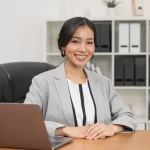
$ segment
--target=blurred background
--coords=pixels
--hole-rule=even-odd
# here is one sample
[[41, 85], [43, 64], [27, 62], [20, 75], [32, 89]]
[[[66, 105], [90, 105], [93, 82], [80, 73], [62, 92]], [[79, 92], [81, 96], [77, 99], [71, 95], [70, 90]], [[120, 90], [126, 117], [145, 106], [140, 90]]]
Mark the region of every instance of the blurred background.
[[[103, 4], [103, 0], [0, 0], [0, 63], [10, 62], [15, 61], [44, 61], [43, 44], [44, 24], [46, 20], [58, 20], [64, 18], [64, 20], [75, 16], [84, 16], [85, 14], [89, 15], [91, 19], [94, 18], [101, 18], [107, 16], [106, 9], [106, 5]], [[120, 0], [124, 3], [119, 4], [116, 8], [117, 13], [115, 14], [119, 17], [132, 17], [132, 0]], [[144, 16], [149, 18], [150, 12], [149, 8], [150, 4], [150, 0], [142, 0], [144, 7]]]

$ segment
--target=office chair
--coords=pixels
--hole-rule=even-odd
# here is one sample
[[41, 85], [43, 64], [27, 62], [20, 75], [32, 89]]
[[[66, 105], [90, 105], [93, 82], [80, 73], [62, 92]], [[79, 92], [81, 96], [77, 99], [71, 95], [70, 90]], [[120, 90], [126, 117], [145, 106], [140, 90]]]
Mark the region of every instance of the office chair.
[[7, 103], [23, 103], [25, 99], [27, 93], [31, 84], [32, 78], [37, 75], [41, 73], [55, 68], [53, 65], [42, 62], [12, 62], [14, 63], [10, 63], [0, 64], [0, 102]]

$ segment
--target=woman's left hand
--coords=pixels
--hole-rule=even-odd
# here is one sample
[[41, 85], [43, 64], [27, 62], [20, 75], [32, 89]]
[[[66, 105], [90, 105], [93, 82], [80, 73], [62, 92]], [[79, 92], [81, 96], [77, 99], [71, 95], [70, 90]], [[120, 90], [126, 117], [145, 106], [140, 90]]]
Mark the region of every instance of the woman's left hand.
[[91, 139], [89, 140], [93, 139], [96, 140], [94, 139], [105, 138], [107, 136], [113, 136], [117, 131], [117, 125], [108, 125], [101, 123], [97, 123], [93, 125], [88, 129], [88, 130], [86, 134], [86, 139]]

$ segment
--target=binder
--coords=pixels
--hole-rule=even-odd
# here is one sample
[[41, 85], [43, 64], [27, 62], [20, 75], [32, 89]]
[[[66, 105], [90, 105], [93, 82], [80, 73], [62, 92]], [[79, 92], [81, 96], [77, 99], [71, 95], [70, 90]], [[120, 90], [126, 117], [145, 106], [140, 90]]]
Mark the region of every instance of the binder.
[[100, 42], [99, 44], [100, 40], [100, 34], [99, 36], [100, 30], [100, 24], [97, 22], [93, 22], [95, 26], [96, 30], [96, 45], [95, 52], [100, 52]]
[[133, 86], [134, 84], [134, 57], [132, 56], [126, 56], [124, 59], [124, 80], [125, 78], [124, 85], [127, 86]]
[[146, 58], [143, 56], [136, 56], [135, 59], [135, 85], [138, 86], [145, 86], [146, 84]]
[[124, 74], [123, 61], [123, 57], [121, 56], [116, 56], [115, 59], [115, 86], [123, 86], [124, 82]]
[[127, 23], [120, 23], [119, 26], [119, 53], [129, 53], [129, 24]]
[[96, 29], [97, 36], [96, 45], [97, 46], [95, 50], [95, 52], [111, 52], [111, 24], [107, 23], [103, 23], [103, 25], [101, 22], [101, 24], [97, 22], [94, 22]]
[[100, 35], [100, 39], [99, 37], [100, 42], [98, 43], [100, 43], [99, 47], [100, 45], [100, 52], [111, 52], [111, 25], [109, 24], [101, 24], [100, 27], [100, 31], [99, 29]]
[[130, 26], [130, 53], [140, 53], [140, 44], [141, 38], [140, 34], [141, 28], [140, 23], [131, 23]]

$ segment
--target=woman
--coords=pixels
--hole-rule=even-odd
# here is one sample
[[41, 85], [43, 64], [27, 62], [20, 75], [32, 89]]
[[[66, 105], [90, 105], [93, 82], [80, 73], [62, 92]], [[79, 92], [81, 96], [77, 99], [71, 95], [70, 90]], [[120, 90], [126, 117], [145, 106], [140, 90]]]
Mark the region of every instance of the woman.
[[100, 138], [104, 138], [107, 136], [112, 136], [116, 133], [123, 131], [128, 132], [133, 132], [136, 126], [134, 116], [126, 105], [124, 105], [121, 99], [113, 88], [111, 83], [109, 79], [85, 68], [85, 64], [92, 58], [95, 50], [96, 40], [96, 32], [95, 27], [92, 22], [85, 18], [80, 17], [76, 17], [66, 21], [63, 26], [60, 32], [58, 41], [58, 45], [61, 52], [62, 56], [66, 58], [64, 63], [63, 63], [55, 69], [41, 74], [33, 78], [32, 84], [29, 92], [26, 97], [25, 104], [38, 104], [40, 107], [44, 117], [47, 130], [50, 136], [66, 136], [76, 138], [96, 139]]

